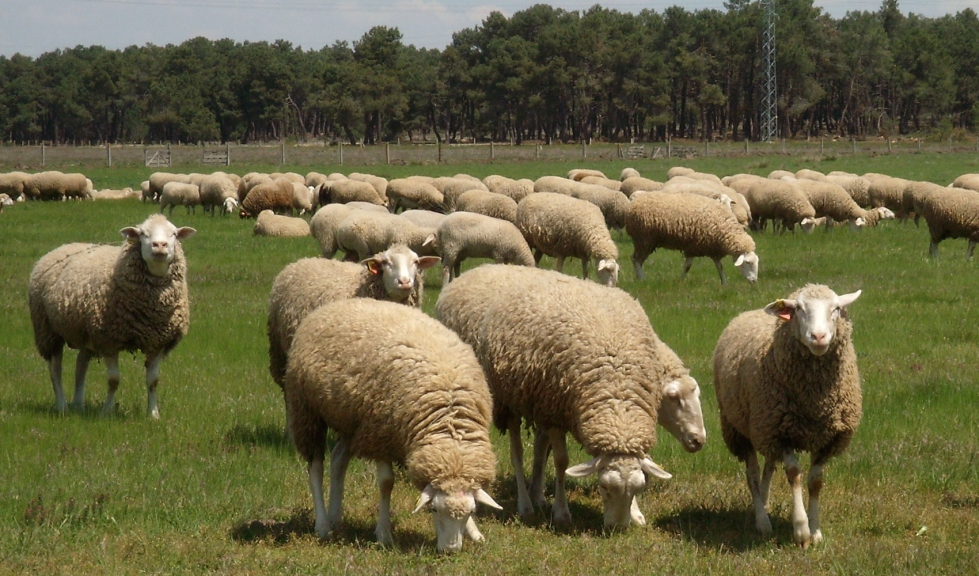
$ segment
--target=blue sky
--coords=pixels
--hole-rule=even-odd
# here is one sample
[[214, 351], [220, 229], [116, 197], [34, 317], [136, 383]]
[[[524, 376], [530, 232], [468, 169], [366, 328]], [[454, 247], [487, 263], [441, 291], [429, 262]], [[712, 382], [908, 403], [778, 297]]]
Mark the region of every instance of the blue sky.
[[[478, 26], [489, 13], [496, 10], [508, 16], [531, 6], [537, 2], [517, 0], [478, 0], [470, 2], [459, 0], [250, 0], [0, 0], [0, 9], [4, 22], [0, 27], [0, 55], [10, 56], [18, 52], [32, 57], [61, 48], [96, 45], [117, 49], [150, 43], [157, 45], [176, 44], [197, 36], [213, 39], [228, 38], [238, 41], [287, 40], [306, 49], [318, 49], [339, 40], [354, 42], [375, 25], [397, 27], [402, 33], [404, 43], [427, 48], [443, 48], [450, 43], [453, 32]], [[724, 0], [653, 0], [645, 2], [608, 0], [599, 4], [605, 7], [633, 13], [649, 8], [661, 12], [671, 5], [681, 5], [692, 11], [709, 8], [723, 9]], [[901, 12], [936, 17], [979, 5], [979, 0], [900, 0]], [[842, 17], [849, 10], [877, 10], [882, 0], [815, 0], [815, 4], [834, 17]], [[587, 10], [596, 1], [549, 1], [552, 6], [572, 10]]]

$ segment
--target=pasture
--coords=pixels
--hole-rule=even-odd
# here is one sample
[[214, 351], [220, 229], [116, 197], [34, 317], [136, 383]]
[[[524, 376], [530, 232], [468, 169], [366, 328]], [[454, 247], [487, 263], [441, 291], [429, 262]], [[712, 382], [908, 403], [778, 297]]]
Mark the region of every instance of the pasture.
[[[0, 572], [37, 574], [224, 573], [471, 574], [475, 573], [878, 574], [975, 573], [979, 516], [979, 310], [975, 297], [979, 262], [965, 262], [966, 240], [943, 241], [937, 261], [928, 257], [928, 229], [892, 220], [855, 234], [844, 227], [809, 234], [754, 234], [760, 259], [759, 283], [749, 286], [726, 258], [727, 286], [721, 287], [712, 262], [699, 258], [681, 282], [681, 255], [659, 250], [645, 263], [646, 281], [636, 282], [628, 236], [613, 231], [620, 248], [620, 287], [640, 300], [659, 336], [677, 352], [700, 383], [708, 437], [705, 449], [690, 455], [662, 427], [652, 458], [675, 476], [669, 481], [654, 481], [639, 501], [649, 525], [610, 535], [602, 530], [601, 500], [594, 478], [568, 481], [573, 525], [563, 530], [549, 525], [549, 509], [527, 524], [516, 517], [516, 491], [506, 438], [494, 432], [499, 474], [490, 492], [505, 510], [480, 509], [476, 519], [487, 540], [451, 557], [437, 557], [430, 517], [410, 514], [418, 494], [398, 475], [392, 505], [396, 547], [384, 550], [374, 542], [377, 499], [373, 465], [355, 459], [348, 473], [344, 522], [335, 541], [321, 543], [315, 536], [305, 467], [283, 436], [284, 414], [281, 393], [269, 376], [265, 327], [268, 294], [274, 277], [288, 262], [319, 253], [314, 240], [253, 237], [251, 221], [174, 212], [173, 222], [197, 228], [199, 234], [183, 243], [189, 267], [191, 325], [189, 334], [161, 366], [160, 422], [146, 419], [142, 356], [122, 355], [117, 414], [102, 419], [98, 412], [105, 394], [105, 365], [91, 363], [85, 411], [57, 415], [46, 366], [34, 348], [26, 295], [29, 272], [37, 258], [67, 241], [120, 243], [119, 229], [140, 222], [157, 207], [135, 201], [115, 202], [26, 203], [6, 208], [0, 218], [0, 331], [3, 344], [0, 377]], [[756, 535], [743, 466], [726, 450], [720, 435], [709, 360], [718, 336], [733, 316], [785, 296], [806, 282], [826, 283], [839, 293], [864, 290], [850, 310], [864, 391], [864, 420], [847, 452], [827, 464], [822, 503], [823, 544], [803, 552], [792, 543], [789, 490], [780, 468], [772, 487], [773, 538]], [[720, 158], [684, 164], [717, 175], [749, 171], [763, 175], [777, 168], [878, 172], [946, 184], [961, 173], [979, 171], [975, 154], [820, 160]], [[499, 173], [516, 178], [566, 173], [573, 166], [596, 167], [615, 178], [625, 162], [590, 164], [586, 162], [349, 168], [393, 178], [410, 174]], [[85, 170], [98, 188], [136, 186], [151, 170], [140, 168]], [[440, 289], [438, 268], [427, 273], [424, 310], [431, 314]], [[632, 163], [646, 176], [662, 180], [670, 163]], [[66, 391], [71, 396], [74, 352], [64, 355]], [[588, 458], [572, 441], [568, 442], [573, 465]], [[239, 173], [280, 167], [231, 167]], [[575, 260], [564, 271], [579, 274]], [[310, 167], [283, 167], [305, 173]]]

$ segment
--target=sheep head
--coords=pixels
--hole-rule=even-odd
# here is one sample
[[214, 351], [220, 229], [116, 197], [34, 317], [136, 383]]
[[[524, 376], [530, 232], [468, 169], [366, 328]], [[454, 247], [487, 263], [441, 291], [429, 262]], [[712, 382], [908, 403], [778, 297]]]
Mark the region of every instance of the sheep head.
[[151, 274], [158, 277], [163, 277], [167, 275], [169, 267], [175, 256], [177, 243], [181, 240], [189, 238], [196, 234], [196, 230], [189, 227], [178, 228], [167, 220], [165, 216], [157, 214], [150, 217], [137, 227], [126, 227], [119, 231], [131, 244], [139, 243], [142, 257], [146, 263]]
[[431, 509], [437, 537], [437, 548], [440, 553], [454, 553], [461, 550], [464, 535], [475, 541], [479, 541], [483, 539], [472, 518], [477, 502], [502, 511], [502, 507], [482, 488], [470, 489], [441, 490], [429, 483], [421, 492], [413, 514], [427, 507]]
[[756, 253], [752, 251], [737, 256], [734, 263], [744, 277], [751, 283], [757, 282], [758, 274], [759, 259]]
[[689, 376], [682, 376], [681, 378], [665, 382], [658, 411], [657, 422], [681, 442], [685, 450], [691, 453], [699, 451], [704, 446], [706, 439], [706, 432], [700, 400], [700, 387], [694, 378]]
[[416, 275], [420, 272], [433, 266], [440, 261], [440, 257], [430, 256], [420, 257], [406, 246], [402, 245], [395, 245], [382, 252], [362, 261], [372, 275], [381, 277], [387, 294], [391, 300], [400, 302], [406, 300], [416, 288]]
[[846, 308], [860, 296], [861, 290], [848, 294], [838, 295], [826, 286], [809, 284], [795, 294], [795, 298], [777, 300], [767, 305], [764, 309], [766, 313], [774, 315], [791, 324], [794, 336], [815, 356], [822, 356], [829, 350], [834, 341], [837, 330], [837, 321], [841, 316], [845, 318]]
[[634, 504], [635, 497], [647, 487], [647, 475], [669, 480], [672, 476], [651, 460], [648, 456], [641, 458], [634, 456], [606, 454], [567, 469], [566, 474], [571, 477], [580, 478], [594, 473], [598, 475], [599, 489], [603, 502], [605, 527], [611, 529], [628, 527], [633, 521], [642, 524], [645, 520]]
[[619, 271], [619, 265], [614, 259], [599, 259], [596, 265], [597, 275], [599, 283], [609, 287], [615, 287], [617, 283]]

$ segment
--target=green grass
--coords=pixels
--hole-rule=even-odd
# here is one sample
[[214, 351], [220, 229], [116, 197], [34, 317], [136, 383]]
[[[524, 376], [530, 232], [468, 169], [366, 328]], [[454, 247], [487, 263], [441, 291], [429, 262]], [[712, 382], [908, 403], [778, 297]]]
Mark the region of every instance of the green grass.
[[[686, 280], [680, 281], [681, 255], [660, 250], [646, 262], [646, 282], [637, 283], [628, 260], [632, 243], [620, 236], [621, 287], [640, 299], [659, 335], [683, 358], [701, 384], [709, 444], [690, 456], [665, 432], [652, 454], [675, 478], [653, 484], [640, 503], [650, 525], [614, 535], [601, 531], [601, 503], [593, 478], [569, 482], [573, 525], [563, 530], [552, 528], [545, 513], [526, 525], [515, 518], [516, 496], [506, 439], [494, 434], [499, 456], [498, 479], [491, 492], [504, 507], [503, 513], [480, 512], [479, 523], [488, 540], [448, 559], [436, 556], [430, 518], [409, 513], [417, 495], [401, 477], [396, 485], [393, 504], [396, 548], [382, 550], [373, 540], [377, 496], [372, 465], [354, 461], [347, 484], [345, 519], [336, 542], [320, 543], [312, 533], [311, 503], [304, 466], [281, 436], [284, 422], [281, 394], [268, 375], [265, 332], [266, 301], [274, 275], [289, 262], [318, 252], [314, 240], [253, 238], [250, 222], [174, 212], [175, 223], [197, 227], [199, 234], [185, 242], [192, 304], [191, 332], [162, 365], [159, 422], [147, 421], [141, 356], [123, 355], [118, 414], [104, 419], [97, 414], [105, 392], [105, 365], [92, 363], [85, 411], [56, 416], [46, 366], [34, 349], [26, 300], [27, 280], [34, 261], [52, 248], [69, 241], [118, 242], [118, 229], [139, 222], [155, 208], [136, 202], [113, 203], [27, 203], [6, 209], [0, 219], [0, 332], [4, 337], [0, 374], [0, 572], [41, 574], [170, 573], [564, 573], [875, 574], [974, 573], [979, 525], [979, 417], [975, 367], [979, 364], [979, 309], [973, 304], [978, 264], [964, 261], [965, 240], [944, 241], [937, 261], [927, 258], [927, 230], [891, 221], [857, 234], [840, 229], [808, 235], [756, 235], [761, 264], [759, 284], [750, 287], [727, 260], [728, 287], [720, 286], [712, 262], [697, 260]], [[720, 331], [737, 312], [762, 306], [809, 281], [829, 284], [838, 292], [865, 291], [851, 309], [864, 389], [864, 420], [849, 450], [827, 466], [823, 505], [824, 545], [804, 552], [792, 545], [789, 492], [781, 472], [773, 484], [773, 539], [755, 535], [743, 469], [722, 445], [709, 359]], [[719, 174], [809, 166], [821, 170], [876, 171], [946, 183], [962, 172], [977, 171], [974, 155], [911, 156], [889, 163], [850, 164], [843, 159], [784, 165], [780, 157], [676, 163]], [[362, 168], [389, 177], [411, 174], [502, 173], [516, 178], [565, 173], [572, 163]], [[146, 177], [149, 169], [89, 170], [98, 187], [131, 186]], [[429, 272], [424, 309], [430, 313], [439, 290], [438, 269]], [[663, 178], [670, 164], [649, 162], [636, 167], [653, 178]], [[64, 363], [69, 396], [75, 354], [68, 352]], [[627, 162], [595, 164], [614, 176]], [[574, 446], [572, 462], [586, 457]]]

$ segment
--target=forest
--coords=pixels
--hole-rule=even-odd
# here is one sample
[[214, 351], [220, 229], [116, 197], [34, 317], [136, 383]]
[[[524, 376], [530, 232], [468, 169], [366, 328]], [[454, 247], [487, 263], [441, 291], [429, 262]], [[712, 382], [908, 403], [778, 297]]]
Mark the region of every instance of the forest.
[[[759, 139], [763, 16], [759, 2], [732, 0], [722, 10], [687, 10], [681, 7], [626, 13], [596, 5], [585, 11], [568, 11], [541, 3], [507, 17], [494, 11], [478, 26], [456, 32], [443, 50], [405, 46], [398, 28], [375, 26], [354, 43], [338, 42], [315, 49], [295, 46], [286, 38], [271, 43], [194, 38], [177, 45], [143, 45], [113, 51], [97, 45], [57, 50], [33, 58], [19, 54], [0, 56], [0, 141], [15, 143], [247, 142], [276, 140], [340, 142], [366, 145], [402, 140], [452, 142], [635, 142], [683, 138], [705, 141]], [[938, 132], [946, 139], [957, 131], [979, 131], [979, 18], [972, 8], [935, 19], [901, 12], [898, 0], [884, 0], [877, 11], [852, 11], [837, 20], [808, 0], [775, 0], [779, 137], [897, 138]]]

